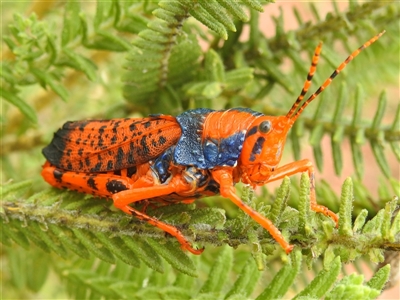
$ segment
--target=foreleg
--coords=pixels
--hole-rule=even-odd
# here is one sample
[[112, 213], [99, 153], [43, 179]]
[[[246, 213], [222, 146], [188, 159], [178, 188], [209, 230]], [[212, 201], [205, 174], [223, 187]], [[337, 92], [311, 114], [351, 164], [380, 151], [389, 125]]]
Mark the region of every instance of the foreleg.
[[335, 213], [331, 211], [326, 207], [317, 203], [316, 198], [315, 185], [315, 181], [314, 168], [310, 160], [305, 159], [299, 161], [293, 162], [280, 167], [274, 170], [269, 178], [265, 183], [266, 183], [278, 180], [288, 176], [303, 172], [307, 172], [309, 176], [310, 180], [310, 199], [311, 209], [316, 212], [320, 212], [329, 217], [335, 222], [336, 226], [338, 226], [338, 217]]

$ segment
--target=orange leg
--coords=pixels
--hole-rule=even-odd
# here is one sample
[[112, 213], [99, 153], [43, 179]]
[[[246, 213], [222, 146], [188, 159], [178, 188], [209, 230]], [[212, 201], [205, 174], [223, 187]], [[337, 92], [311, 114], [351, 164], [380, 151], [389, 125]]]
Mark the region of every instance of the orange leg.
[[269, 232], [272, 236], [281, 246], [286, 252], [288, 254], [291, 252], [294, 246], [287, 243], [281, 233], [270, 220], [260, 214], [249, 206], [242, 202], [242, 201], [236, 194], [233, 184], [232, 173], [232, 169], [221, 169], [212, 171], [213, 178], [220, 184], [220, 192], [222, 196], [228, 198], [235, 204]]
[[198, 255], [202, 253], [204, 249], [194, 249], [181, 232], [175, 227], [162, 222], [152, 217], [129, 206], [129, 204], [147, 199], [163, 196], [173, 193], [183, 193], [192, 190], [193, 186], [189, 184], [180, 176], [176, 174], [167, 185], [158, 185], [150, 187], [138, 188], [135, 189], [122, 191], [113, 195], [112, 198], [116, 207], [128, 214], [135, 214], [138, 218], [143, 220], [154, 226], [159, 228], [173, 236], [180, 242], [181, 248], [189, 251], [194, 254]]
[[310, 201], [311, 209], [316, 212], [322, 213], [331, 218], [335, 223], [338, 227], [338, 217], [335, 213], [331, 211], [326, 207], [317, 203], [316, 198], [315, 188], [315, 184], [314, 167], [309, 159], [302, 160], [290, 163], [276, 169], [269, 178], [266, 183], [278, 180], [283, 178], [286, 176], [290, 176], [302, 172], [307, 172], [309, 176], [310, 180]]
[[65, 188], [102, 197], [110, 197], [117, 191], [123, 189], [129, 189], [133, 187], [134, 181], [128, 177], [122, 177], [118, 175], [102, 173], [89, 173], [66, 171], [51, 165], [51, 164], [47, 162], [43, 167], [41, 174], [45, 181], [57, 188], [63, 189]]

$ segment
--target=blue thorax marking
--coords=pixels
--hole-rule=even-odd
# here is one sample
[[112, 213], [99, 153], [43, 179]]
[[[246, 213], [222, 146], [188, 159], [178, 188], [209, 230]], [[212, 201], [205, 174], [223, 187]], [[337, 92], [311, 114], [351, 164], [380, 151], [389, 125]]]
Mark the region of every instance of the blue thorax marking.
[[174, 150], [174, 147], [170, 147], [166, 150], [159, 156], [155, 159], [153, 164], [150, 168], [157, 174], [159, 179], [161, 183], [163, 183], [169, 178], [170, 174], [169, 169], [171, 161], [172, 163], [172, 158]]
[[201, 139], [203, 123], [208, 114], [215, 110], [201, 108], [187, 111], [176, 117], [176, 118], [182, 129], [182, 134], [175, 148], [174, 155], [175, 164], [189, 166], [191, 165], [203, 169], [209, 168], [204, 156], [202, 143]]
[[[194, 109], [183, 113], [176, 118], [182, 129], [182, 134], [175, 148], [174, 155], [174, 162], [179, 165], [190, 166], [194, 166], [200, 169], [211, 169], [217, 166], [234, 166], [239, 158], [245, 138], [245, 130], [236, 133], [228, 137], [219, 140], [213, 139], [202, 139], [202, 130], [204, 121], [208, 114], [214, 111], [210, 109]], [[233, 110], [246, 112], [256, 116], [262, 116], [262, 114], [247, 108], [234, 108]]]

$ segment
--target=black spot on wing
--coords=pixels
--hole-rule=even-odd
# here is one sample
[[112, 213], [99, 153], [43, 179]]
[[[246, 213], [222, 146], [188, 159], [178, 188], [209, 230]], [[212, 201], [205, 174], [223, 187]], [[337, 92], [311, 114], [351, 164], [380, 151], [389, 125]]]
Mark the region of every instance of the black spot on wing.
[[101, 136], [104, 132], [106, 128], [107, 129], [108, 126], [104, 125], [100, 127], [98, 131]]
[[164, 136], [160, 136], [159, 139], [159, 145], [161, 145], [161, 146], [165, 144], [167, 141], [167, 140]]
[[129, 154], [128, 152], [127, 159], [128, 165], [133, 165], [135, 164], [135, 160], [134, 155], [131, 151]]
[[77, 127], [78, 127], [79, 130], [83, 132], [86, 126], [89, 122], [87, 121], [80, 121], [76, 123], [79, 123]]
[[118, 130], [117, 131], [118, 126], [114, 126], [112, 129], [112, 132], [115, 134], [117, 134]]
[[58, 130], [54, 135], [52, 140], [49, 145], [45, 147], [42, 151], [42, 153], [47, 160], [53, 165], [57, 167], [61, 167], [60, 162], [65, 152], [66, 148], [66, 140], [68, 139], [69, 131], [69, 130], [64, 129], [64, 124], [63, 128]]
[[116, 144], [117, 140], [117, 135], [113, 135], [113, 136], [110, 141], [111, 141], [112, 146], [113, 145]]
[[150, 152], [149, 148], [147, 144], [147, 140], [146, 142], [147, 137], [145, 134], [141, 139], [140, 143], [142, 148], [143, 155], [148, 155]]
[[130, 131], [134, 131], [137, 130], [137, 126], [135, 125], [138, 123], [134, 122], [133, 123], [129, 125], [129, 127]]
[[125, 157], [125, 154], [122, 148], [120, 146], [117, 151], [116, 164], [115, 168], [118, 169], [120, 169], [123, 165], [124, 161], [123, 161]]
[[135, 159], [134, 154], [135, 147], [133, 142], [130, 142], [129, 146], [129, 150], [127, 154], [127, 159], [128, 165], [135, 165], [136, 163]]
[[101, 171], [102, 167], [102, 163], [100, 160], [94, 167], [90, 169], [90, 172], [97, 172]]

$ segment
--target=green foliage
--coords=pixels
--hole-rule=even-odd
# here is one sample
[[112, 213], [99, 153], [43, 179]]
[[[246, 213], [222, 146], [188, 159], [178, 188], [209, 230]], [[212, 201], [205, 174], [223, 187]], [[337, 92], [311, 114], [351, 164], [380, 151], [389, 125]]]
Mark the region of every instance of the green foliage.
[[[0, 216], [3, 272], [2, 285], [5, 298], [41, 298], [108, 299], [206, 299], [349, 298], [374, 299], [380, 294], [389, 278], [390, 266], [381, 267], [369, 280], [362, 275], [345, 273], [343, 263], [382, 262], [388, 250], [399, 251], [400, 222], [399, 205], [400, 183], [392, 168], [400, 159], [400, 106], [394, 100], [392, 89], [398, 82], [399, 59], [398, 22], [400, 7], [394, 2], [350, 3], [344, 11], [334, 2], [332, 11], [324, 18], [315, 3], [309, 6], [313, 21], [305, 20], [306, 14], [294, 8], [293, 13], [298, 25], [295, 30], [286, 30], [284, 25], [292, 18], [282, 13], [272, 19], [276, 33], [261, 31], [261, 23], [272, 6], [258, 0], [232, 1], [223, 0], [201, 1], [176, 0], [172, 1], [152, 1], [70, 2], [55, 6], [38, 2], [29, 8], [23, 4], [3, 9], [3, 58], [1, 72], [1, 96], [5, 101], [1, 117], [1, 147], [2, 176]], [[194, 204], [147, 208], [149, 214], [178, 227], [195, 246], [207, 248], [200, 258], [183, 252], [177, 241], [154, 227], [115, 210], [111, 202], [69, 191], [62, 191], [47, 187], [38, 175], [43, 161], [40, 151], [49, 141], [54, 130], [68, 120], [90, 118], [135, 117], [151, 113], [176, 114], [195, 107], [226, 108], [240, 106], [249, 107], [268, 115], [285, 115], [300, 90], [307, 74], [313, 49], [321, 38], [325, 43], [320, 64], [314, 77], [317, 86], [342, 62], [348, 53], [382, 30], [387, 31], [379, 41], [361, 53], [319, 98], [307, 108], [290, 133], [288, 149], [296, 160], [304, 158], [301, 149], [308, 134], [317, 168], [323, 170], [329, 160], [323, 137], [329, 137], [335, 174], [346, 173], [346, 144], [348, 140], [356, 177], [345, 179], [340, 194], [329, 181], [317, 181], [317, 201], [340, 214], [337, 230], [331, 220], [310, 210], [309, 177], [303, 174], [300, 181], [284, 178], [276, 192], [270, 193], [263, 189], [261, 195], [246, 187], [238, 187], [242, 200], [270, 219], [296, 248], [286, 256], [269, 234], [247, 215], [232, 208], [227, 201], [218, 197], [207, 198]], [[381, 179], [378, 196], [361, 182], [372, 164], [379, 165]], [[365, 155], [365, 144], [370, 145], [375, 161]], [[337, 42], [346, 51], [336, 51]], [[23, 10], [38, 12], [24, 16]]]
[[[198, 271], [190, 258], [178, 246], [176, 241], [142, 222], [133, 222], [123, 213], [110, 211], [109, 206], [104, 200], [86, 198], [84, 202], [80, 194], [69, 192], [60, 193], [52, 188], [34, 195], [28, 199], [24, 199], [22, 192], [30, 187], [29, 182], [3, 186], [2, 194], [2, 243], [12, 248], [13, 241], [26, 249], [31, 249], [33, 245], [48, 253], [52, 252], [66, 259], [72, 252], [85, 259], [93, 256], [108, 264], [115, 264], [119, 262], [141, 269], [143, 264], [159, 273], [166, 273], [166, 263], [175, 270], [194, 277], [198, 276]], [[270, 299], [282, 297], [287, 291], [298, 274], [301, 263], [301, 254], [306, 255], [309, 261], [323, 255], [327, 270], [320, 273], [298, 296], [322, 297], [335, 282], [340, 270], [340, 259], [344, 262], [352, 261], [364, 255], [368, 255], [372, 261], [382, 261], [384, 249], [391, 247], [400, 233], [398, 218], [391, 219], [395, 208], [399, 205], [397, 197], [388, 203], [377, 215], [365, 224], [357, 221], [366, 217], [357, 217], [354, 226], [351, 217], [353, 193], [353, 184], [350, 178], [345, 181], [342, 191], [339, 230], [334, 230], [331, 221], [307, 209], [294, 210], [281, 200], [289, 197], [290, 184], [287, 177], [279, 188], [277, 200], [281, 209], [272, 208], [269, 215], [274, 219], [279, 219], [285, 234], [291, 231], [290, 240], [302, 249], [302, 253], [298, 249], [290, 256], [293, 261], [280, 270], [270, 284], [257, 298], [262, 299]], [[192, 236], [198, 244], [217, 245], [224, 241], [233, 246], [241, 244], [271, 245], [271, 237], [254, 222], [244, 213], [233, 221], [227, 222], [221, 210], [208, 208], [200, 209], [193, 206], [175, 205], [172, 213], [160, 208], [148, 213], [155, 216], [161, 212], [165, 221], [172, 224], [178, 224], [185, 236]], [[223, 292], [232, 269], [233, 249], [225, 247], [213, 264], [206, 281], [199, 292], [201, 297], [248, 297], [252, 292], [261, 273], [258, 269], [264, 265], [256, 265], [258, 250], [253, 250], [256, 260], [252, 257], [246, 264], [236, 282]], [[114, 293], [113, 284], [117, 282], [101, 275], [89, 288], [102, 295], [111, 297]], [[368, 294], [377, 296], [388, 276], [388, 271], [383, 275], [376, 275], [360, 295]], [[303, 174], [301, 183], [299, 208], [309, 206], [309, 177]], [[354, 281], [342, 281], [334, 288], [343, 293], [351, 292], [349, 285], [354, 286]], [[80, 275], [73, 272], [74, 276], [97, 276], [86, 270]], [[252, 194], [244, 193], [245, 201], [251, 199]], [[213, 234], [204, 229], [204, 224], [212, 230]], [[269, 211], [258, 206], [258, 211]], [[128, 289], [122, 293], [134, 293]]]

